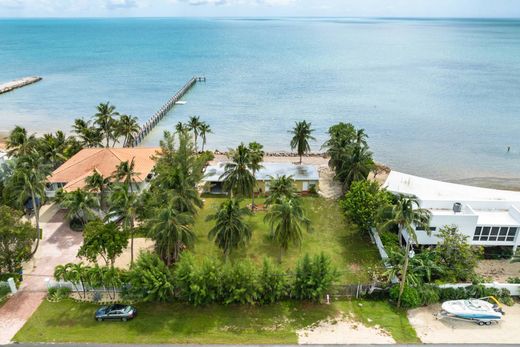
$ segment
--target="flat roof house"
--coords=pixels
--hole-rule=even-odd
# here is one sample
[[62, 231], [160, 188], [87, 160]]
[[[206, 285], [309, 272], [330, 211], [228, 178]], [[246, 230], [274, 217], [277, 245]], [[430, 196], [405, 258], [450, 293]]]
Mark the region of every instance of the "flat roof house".
[[134, 158], [137, 185], [141, 188], [145, 188], [150, 175], [154, 167], [155, 162], [152, 158], [161, 148], [88, 148], [82, 150], [68, 160], [57, 169], [47, 178], [48, 182], [46, 193], [47, 197], [53, 197], [58, 189], [62, 188], [66, 191], [73, 191], [86, 185], [85, 180], [95, 172], [99, 173], [105, 177], [110, 177], [116, 169], [117, 166], [126, 161], [130, 162]]
[[[264, 162], [260, 165], [264, 167], [255, 173], [255, 177], [257, 181], [257, 187], [256, 192], [261, 193], [268, 193], [271, 179], [271, 176], [275, 178], [283, 175], [292, 176], [295, 182], [295, 187], [298, 192], [308, 192], [314, 186], [317, 190], [319, 181], [319, 175], [317, 167], [313, 165], [297, 165], [289, 163], [274, 163]], [[225, 171], [225, 162], [215, 165], [207, 166], [203, 180], [205, 193], [219, 194], [223, 192], [223, 181], [221, 178]]]
[[416, 229], [418, 243], [422, 245], [432, 245], [439, 243], [438, 230], [445, 225], [456, 225], [462, 233], [468, 236], [468, 240], [471, 244], [486, 246], [511, 246], [515, 253], [520, 241], [519, 233], [520, 229], [520, 192], [490, 189], [443, 182], [392, 171], [382, 187], [395, 194], [415, 195], [418, 199], [422, 208], [428, 209], [432, 215], [430, 226], [432, 232], [430, 236], [423, 230]]

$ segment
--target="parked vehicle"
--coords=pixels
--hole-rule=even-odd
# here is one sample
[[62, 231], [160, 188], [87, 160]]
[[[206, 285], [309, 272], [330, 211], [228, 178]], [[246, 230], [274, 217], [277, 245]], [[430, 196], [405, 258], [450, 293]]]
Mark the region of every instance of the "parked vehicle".
[[113, 305], [100, 307], [95, 314], [95, 318], [97, 321], [112, 320], [117, 320], [126, 321], [132, 319], [137, 315], [137, 311], [135, 307], [128, 305], [115, 304]]
[[[499, 302], [493, 297], [484, 297], [486, 298], [463, 300], [457, 300], [447, 301], [442, 304], [442, 309], [437, 318], [447, 318], [471, 321], [481, 325], [490, 325], [492, 322], [497, 323], [503, 318], [504, 313]], [[493, 303], [486, 301], [490, 299]]]

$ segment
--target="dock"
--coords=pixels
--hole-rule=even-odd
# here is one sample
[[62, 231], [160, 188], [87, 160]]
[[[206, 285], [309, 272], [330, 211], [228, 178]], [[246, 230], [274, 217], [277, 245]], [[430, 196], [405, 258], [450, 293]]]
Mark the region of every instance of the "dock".
[[135, 147], [139, 145], [144, 139], [166, 115], [185, 94], [198, 82], [206, 82], [206, 78], [202, 76], [194, 76], [161, 107], [157, 112], [153, 115], [141, 126], [141, 130], [136, 137], [136, 139], [130, 145], [130, 147]]
[[3, 94], [28, 85], [38, 82], [42, 80], [42, 77], [34, 76], [30, 76], [32, 77], [27, 77], [9, 82], [8, 83], [0, 84], [0, 94]]

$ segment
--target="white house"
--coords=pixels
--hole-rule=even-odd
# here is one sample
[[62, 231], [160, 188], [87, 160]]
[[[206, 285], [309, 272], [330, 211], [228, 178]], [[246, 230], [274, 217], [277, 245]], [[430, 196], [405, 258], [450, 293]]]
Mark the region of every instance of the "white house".
[[469, 237], [470, 244], [486, 246], [511, 246], [515, 253], [520, 241], [519, 233], [520, 227], [520, 192], [490, 189], [443, 182], [392, 171], [383, 186], [389, 191], [395, 194], [415, 195], [418, 199], [421, 207], [429, 210], [432, 215], [430, 226], [431, 230], [430, 237], [424, 230], [416, 229], [418, 243], [422, 245], [430, 245], [439, 243], [438, 230], [445, 225], [456, 225], [461, 232]]

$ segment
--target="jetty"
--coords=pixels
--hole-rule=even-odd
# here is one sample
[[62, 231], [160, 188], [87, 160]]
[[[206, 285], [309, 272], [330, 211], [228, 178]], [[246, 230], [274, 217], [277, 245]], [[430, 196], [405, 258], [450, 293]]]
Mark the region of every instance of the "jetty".
[[9, 82], [8, 83], [0, 84], [0, 94], [6, 93], [19, 88], [38, 82], [42, 80], [42, 77], [34, 76], [30, 76], [32, 77], [27, 77]]
[[144, 139], [176, 104], [197, 82], [206, 82], [206, 78], [203, 76], [194, 76], [162, 106], [159, 110], [146, 121], [141, 127], [140, 131], [133, 142], [134, 143], [129, 144], [130, 147], [135, 147], [139, 145]]

